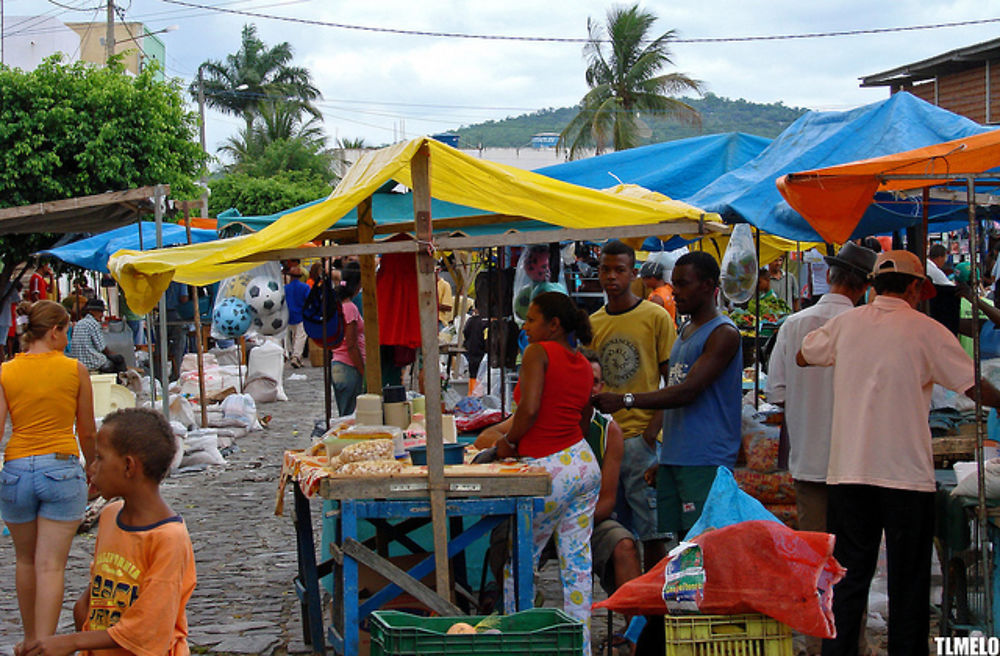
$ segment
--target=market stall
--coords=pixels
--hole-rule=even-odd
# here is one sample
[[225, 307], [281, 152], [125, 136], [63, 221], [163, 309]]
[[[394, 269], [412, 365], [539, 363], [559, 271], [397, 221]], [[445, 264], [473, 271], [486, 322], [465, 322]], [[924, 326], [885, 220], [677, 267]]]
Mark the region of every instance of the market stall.
[[[433, 140], [422, 138], [366, 154], [352, 167], [328, 199], [284, 216], [259, 232], [218, 242], [145, 253], [122, 251], [113, 256], [109, 268], [124, 288], [130, 305], [140, 312], [152, 306], [172, 280], [202, 285], [254, 267], [256, 262], [304, 256], [297, 245], [316, 238], [353, 238], [355, 245], [325, 246], [308, 250], [310, 258], [360, 254], [365, 295], [365, 316], [374, 324], [369, 311], [377, 306], [372, 285], [375, 253], [416, 253], [422, 344], [426, 381], [427, 494], [433, 527], [436, 588], [440, 596], [448, 596], [449, 584], [446, 497], [452, 494], [444, 475], [439, 360], [434, 265], [434, 251], [470, 249], [489, 246], [552, 242], [564, 239], [605, 239], [610, 229], [620, 238], [727, 231], [718, 219], [680, 202], [585, 189], [521, 170], [472, 158]], [[417, 239], [375, 243], [376, 225], [370, 197], [391, 178], [411, 188], [415, 220], [410, 226], [393, 225], [393, 232], [413, 230]], [[450, 233], [464, 226], [492, 225], [495, 232], [502, 232], [505, 221], [541, 220], [554, 228], [527, 233], [474, 236], [435, 236], [435, 227]], [[453, 218], [438, 226], [431, 222], [431, 194], [436, 198], [494, 213]], [[352, 208], [358, 207], [359, 223], [351, 235], [324, 233]]]
[[[991, 171], [1000, 165], [1000, 131], [992, 131], [859, 162], [789, 174], [777, 180], [777, 187], [792, 208], [801, 213], [817, 232], [830, 240], [845, 239], [855, 231], [871, 204], [875, 193], [922, 190], [926, 207], [929, 187], [949, 185], [965, 189], [971, 259], [970, 284], [974, 290], [979, 286], [979, 232], [976, 215], [977, 189], [995, 189], [1000, 183], [1000, 175]], [[973, 331], [973, 360], [975, 364], [975, 448], [976, 504], [958, 509], [960, 525], [967, 509], [975, 514], [975, 529], [972, 544], [976, 562], [969, 564], [970, 592], [973, 585], [981, 593], [976, 597], [981, 603], [974, 614], [959, 618], [957, 627], [952, 625], [948, 600], [950, 550], [945, 549], [945, 607], [942, 616], [942, 633], [948, 635], [953, 628], [963, 629], [982, 628], [991, 634], [997, 625], [993, 557], [1000, 534], [987, 502], [981, 386], [982, 377], [979, 332]], [[972, 314], [975, 323], [979, 318], [979, 307], [973, 303]]]

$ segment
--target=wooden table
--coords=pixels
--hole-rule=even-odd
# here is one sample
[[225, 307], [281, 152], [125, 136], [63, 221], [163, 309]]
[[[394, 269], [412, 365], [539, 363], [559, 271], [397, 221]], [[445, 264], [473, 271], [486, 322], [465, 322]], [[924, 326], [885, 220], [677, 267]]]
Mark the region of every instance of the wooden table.
[[[298, 554], [298, 574], [294, 584], [301, 603], [304, 638], [316, 654], [324, 653], [327, 642], [339, 655], [358, 656], [359, 624], [372, 612], [405, 591], [441, 616], [464, 614], [448, 600], [419, 582], [435, 568], [432, 553], [405, 572], [361, 543], [358, 538], [359, 520], [384, 522], [390, 519], [405, 521], [430, 517], [428, 479], [419, 470], [404, 474], [377, 476], [319, 476], [306, 485], [306, 490], [318, 490], [317, 496], [337, 502], [337, 508], [322, 521], [336, 521], [336, 539], [329, 545], [331, 559], [317, 564], [310, 504], [297, 479], [294, 488], [295, 507], [294, 516]], [[478, 517], [471, 526], [451, 536], [448, 546], [448, 557], [455, 557], [506, 519], [512, 519], [514, 547], [512, 557], [516, 610], [532, 608], [534, 600], [533, 577], [532, 517], [552, 487], [548, 473], [538, 468], [523, 468], [519, 471], [505, 471], [493, 465], [460, 465], [445, 467], [446, 511], [449, 518]], [[358, 596], [358, 565], [364, 565], [393, 582], [363, 601]], [[331, 574], [334, 582], [333, 618], [325, 632], [319, 578]], [[390, 532], [390, 539], [406, 541], [405, 528]]]

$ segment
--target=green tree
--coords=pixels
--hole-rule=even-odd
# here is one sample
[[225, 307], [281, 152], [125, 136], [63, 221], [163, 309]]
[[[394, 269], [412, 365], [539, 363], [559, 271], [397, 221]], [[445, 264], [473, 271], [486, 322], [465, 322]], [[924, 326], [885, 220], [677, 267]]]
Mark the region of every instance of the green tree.
[[584, 55], [587, 61], [586, 80], [590, 90], [580, 102], [579, 112], [560, 133], [559, 148], [568, 150], [573, 159], [584, 149], [594, 147], [599, 155], [610, 146], [616, 151], [638, 146], [650, 131], [642, 116], [670, 116], [685, 122], [697, 124], [700, 116], [690, 105], [672, 96], [687, 90], [702, 94], [702, 83], [682, 73], [659, 74], [664, 67], [673, 64], [669, 47], [676, 34], [673, 29], [652, 40], [648, 35], [657, 17], [653, 13], [641, 10], [637, 4], [629, 7], [615, 6], [608, 11], [605, 26], [588, 18], [588, 41], [584, 48]]
[[[176, 83], [156, 81], [154, 65], [135, 76], [126, 73], [118, 59], [105, 68], [96, 68], [81, 62], [65, 65], [57, 55], [30, 72], [0, 66], [0, 207], [10, 207], [164, 183], [170, 185], [174, 197], [194, 197], [197, 193], [195, 183], [205, 159], [196, 139], [197, 116], [185, 110], [181, 89]], [[11, 271], [31, 253], [51, 246], [56, 238], [52, 235], [30, 234], [0, 237], [0, 258], [5, 266], [0, 278], [0, 294], [5, 288]]]
[[225, 167], [228, 172], [241, 172], [256, 176], [265, 177], [279, 171], [305, 170], [314, 175], [331, 179], [332, 153], [326, 149], [326, 136], [317, 119], [311, 117], [306, 123], [302, 122], [300, 113], [292, 103], [275, 102], [261, 107], [261, 114], [246, 128], [239, 130], [237, 135], [229, 137], [220, 150], [233, 158], [233, 164]]
[[[249, 24], [243, 27], [241, 48], [223, 61], [208, 60], [199, 67], [203, 74], [203, 87], [206, 105], [222, 112], [243, 117], [249, 130], [255, 118], [261, 114], [262, 109], [278, 98], [294, 104], [299, 113], [304, 112], [318, 118], [322, 116], [311, 102], [321, 97], [319, 90], [313, 85], [310, 72], [305, 68], [290, 65], [294, 54], [288, 41], [269, 48], [257, 35], [256, 26]], [[198, 98], [199, 84], [197, 79], [188, 87], [192, 97]]]
[[303, 171], [285, 171], [269, 177], [258, 177], [240, 173], [232, 174], [210, 182], [209, 211], [213, 216], [230, 208], [237, 208], [243, 216], [266, 215], [276, 213], [328, 195], [333, 190], [327, 180]]

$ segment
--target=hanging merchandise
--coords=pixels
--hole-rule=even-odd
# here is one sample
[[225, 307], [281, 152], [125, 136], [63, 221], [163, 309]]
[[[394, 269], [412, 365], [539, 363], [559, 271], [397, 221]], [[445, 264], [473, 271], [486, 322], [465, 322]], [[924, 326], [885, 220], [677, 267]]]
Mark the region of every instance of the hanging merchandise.
[[733, 230], [721, 264], [721, 284], [724, 295], [733, 303], [743, 303], [752, 297], [756, 288], [758, 276], [758, 265], [751, 226], [747, 224], [738, 224]]
[[514, 277], [514, 284], [513, 313], [519, 325], [525, 321], [528, 309], [533, 298], [539, 294], [548, 291], [555, 291], [567, 294], [567, 290], [562, 283], [557, 281], [561, 280], [561, 258], [555, 258], [555, 270], [553, 270], [552, 259], [548, 245], [536, 244], [527, 247], [523, 250], [519, 258]]
[[249, 332], [269, 336], [285, 334], [288, 324], [288, 313], [279, 265], [275, 262], [269, 262], [226, 279], [220, 284], [213, 312], [212, 336], [216, 338], [238, 338]]
[[252, 312], [247, 304], [241, 299], [234, 297], [222, 298], [217, 302], [213, 311], [211, 335], [217, 339], [235, 339], [245, 334], [250, 327], [253, 319]]
[[328, 276], [316, 282], [307, 296], [302, 310], [303, 320], [303, 326], [307, 336], [321, 346], [325, 337], [327, 346], [331, 348], [338, 346], [343, 340], [346, 327], [341, 302], [339, 296], [333, 288]]

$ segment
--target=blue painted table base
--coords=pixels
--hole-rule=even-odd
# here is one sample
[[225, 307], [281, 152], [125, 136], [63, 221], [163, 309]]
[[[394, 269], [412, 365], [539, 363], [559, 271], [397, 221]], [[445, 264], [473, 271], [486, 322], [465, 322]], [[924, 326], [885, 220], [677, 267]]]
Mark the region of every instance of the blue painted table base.
[[[391, 583], [361, 604], [358, 595], [358, 561], [344, 553], [340, 585], [334, 584], [334, 589], [343, 589], [340, 611], [343, 618], [341, 628], [336, 621], [324, 633], [320, 593], [319, 578], [328, 571], [333, 572], [332, 562], [317, 564], [309, 502], [296, 484], [295, 489], [295, 524], [298, 553], [298, 575], [295, 581], [295, 588], [301, 603], [304, 639], [312, 648], [314, 653], [323, 653], [327, 641], [339, 655], [358, 656], [359, 625], [369, 614], [400, 594], [403, 589]], [[536, 507], [540, 510], [543, 499], [535, 497], [498, 497], [493, 498], [450, 498], [446, 500], [446, 513], [448, 517], [479, 516], [479, 520], [449, 541], [448, 557], [454, 557], [507, 518], [512, 518], [513, 533], [512, 568], [515, 586], [515, 603], [518, 611], [534, 607], [534, 569], [532, 541], [532, 520]], [[430, 503], [427, 499], [393, 500], [362, 500], [339, 500], [339, 536], [341, 541], [358, 540], [358, 520], [424, 517], [430, 517]], [[418, 580], [434, 570], [434, 558], [431, 554], [408, 570], [408, 574]]]

